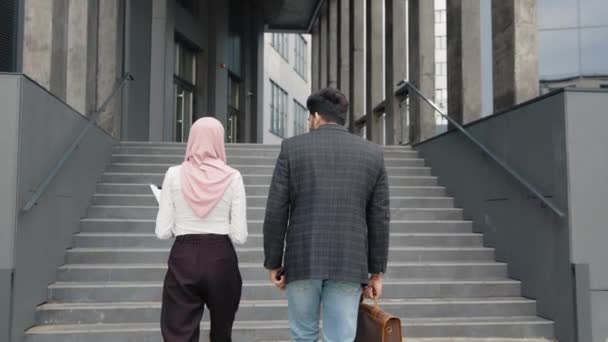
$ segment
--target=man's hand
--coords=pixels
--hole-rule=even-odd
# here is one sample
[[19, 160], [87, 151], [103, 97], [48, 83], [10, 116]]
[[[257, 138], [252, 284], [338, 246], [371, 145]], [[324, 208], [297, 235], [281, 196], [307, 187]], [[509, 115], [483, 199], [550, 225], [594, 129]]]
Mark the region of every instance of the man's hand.
[[279, 278], [278, 276], [281, 272], [282, 273], [283, 269], [282, 266], [281, 268], [275, 269], [270, 271], [270, 279], [273, 284], [278, 288], [282, 290], [284, 290], [286, 285], [285, 279], [285, 275], [281, 274]]
[[383, 275], [377, 274], [379, 275], [371, 275], [368, 282], [368, 286], [365, 288], [364, 293], [365, 298], [372, 299], [372, 300], [380, 298], [382, 294], [383, 284]]

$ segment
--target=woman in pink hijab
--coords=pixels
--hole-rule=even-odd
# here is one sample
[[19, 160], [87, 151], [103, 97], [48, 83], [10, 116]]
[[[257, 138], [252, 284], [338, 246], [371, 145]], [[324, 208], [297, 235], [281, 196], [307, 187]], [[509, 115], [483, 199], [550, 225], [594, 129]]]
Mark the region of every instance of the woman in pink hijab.
[[212, 342], [221, 341], [231, 341], [232, 327], [241, 296], [242, 281], [233, 244], [244, 244], [247, 236], [246, 201], [244, 184], [240, 173], [226, 164], [226, 154], [224, 144], [224, 129], [221, 123], [213, 118], [203, 118], [196, 121], [191, 128], [184, 163], [168, 169], [163, 183], [155, 231], [158, 238], [167, 239], [175, 236], [168, 263], [168, 269], [164, 282], [161, 316], [161, 331], [165, 342], [186, 342], [199, 341], [199, 327], [205, 305], [209, 309], [211, 320], [210, 338]]

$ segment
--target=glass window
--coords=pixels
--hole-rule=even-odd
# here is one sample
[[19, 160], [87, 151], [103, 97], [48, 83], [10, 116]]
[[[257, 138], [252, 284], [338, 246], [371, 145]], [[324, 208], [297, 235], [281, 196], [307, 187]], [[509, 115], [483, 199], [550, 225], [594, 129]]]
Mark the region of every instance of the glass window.
[[581, 12], [581, 26], [608, 26], [608, 1], [604, 0], [580, 0]]
[[307, 109], [298, 102], [299, 101], [294, 100], [294, 135], [298, 135], [303, 134], [307, 132], [307, 119], [308, 113]]
[[175, 62], [175, 75], [181, 79], [193, 85], [197, 84], [196, 83], [196, 52], [185, 45], [181, 42], [177, 41], [175, 43], [175, 51], [176, 55]]
[[436, 24], [443, 23], [447, 22], [447, 17], [446, 10], [440, 9], [442, 10], [435, 10], [435, 22]]
[[281, 137], [285, 137], [286, 132], [285, 129], [285, 124], [287, 116], [287, 102], [288, 94], [282, 88], [272, 81], [271, 82], [271, 126], [271, 132]]
[[306, 79], [307, 63], [307, 54], [308, 50], [307, 45], [308, 44], [306, 40], [302, 35], [298, 35], [295, 40], [296, 40], [295, 47], [295, 65], [294, 67], [297, 73], [305, 79]]
[[447, 75], [447, 63], [445, 62], [437, 62], [436, 65], [435, 70], [436, 76], [443, 76]]
[[540, 29], [555, 28], [572, 28], [578, 26], [578, 0], [538, 0], [538, 24]]
[[288, 61], [288, 35], [284, 33], [273, 33], [272, 36], [271, 44], [274, 48], [284, 59]]
[[539, 34], [539, 72], [541, 80], [553, 80], [566, 78], [580, 75], [579, 60], [579, 54], [578, 29], [572, 29], [570, 30], [542, 31]]
[[597, 28], [583, 29], [581, 38], [582, 40], [582, 74], [586, 76], [599, 75], [608, 75], [608, 27], [604, 28]]

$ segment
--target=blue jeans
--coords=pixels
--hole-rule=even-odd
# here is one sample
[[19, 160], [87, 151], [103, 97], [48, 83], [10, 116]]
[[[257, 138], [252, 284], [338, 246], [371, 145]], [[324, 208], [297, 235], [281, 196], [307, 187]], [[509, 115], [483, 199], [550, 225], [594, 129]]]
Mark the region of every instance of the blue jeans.
[[352, 342], [356, 336], [358, 309], [362, 290], [361, 284], [328, 280], [303, 280], [291, 282], [287, 285], [288, 309], [290, 328], [293, 342], [318, 342], [319, 324], [321, 305], [323, 308], [323, 342]]

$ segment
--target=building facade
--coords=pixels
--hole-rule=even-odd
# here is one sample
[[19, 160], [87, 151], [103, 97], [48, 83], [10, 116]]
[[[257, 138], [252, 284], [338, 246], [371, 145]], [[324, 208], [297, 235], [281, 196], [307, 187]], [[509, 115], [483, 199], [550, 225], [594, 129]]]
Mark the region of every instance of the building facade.
[[266, 33], [264, 39], [264, 115], [263, 140], [263, 144], [278, 144], [282, 140], [308, 131], [308, 112], [306, 108], [306, 101], [311, 92], [310, 75], [310, 56], [311, 50], [310, 35], [304, 34], [272, 33]]
[[565, 87], [599, 88], [608, 86], [608, 2], [600, 0], [562, 0], [558, 1], [544, 0], [538, 0], [539, 57], [539, 69], [542, 92], [547, 92], [553, 89]]

